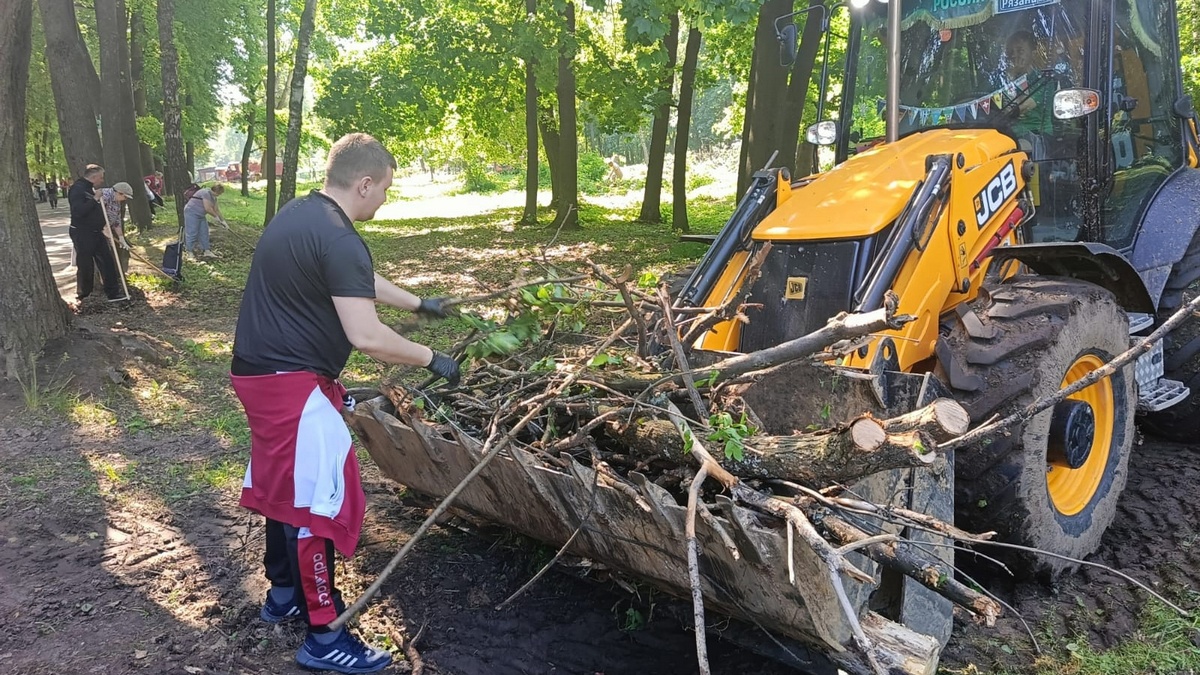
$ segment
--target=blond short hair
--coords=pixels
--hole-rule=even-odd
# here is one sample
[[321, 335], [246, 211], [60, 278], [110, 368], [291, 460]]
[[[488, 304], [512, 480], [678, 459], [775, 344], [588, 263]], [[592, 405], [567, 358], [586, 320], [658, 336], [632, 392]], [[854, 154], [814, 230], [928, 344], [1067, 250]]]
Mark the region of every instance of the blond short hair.
[[376, 138], [364, 133], [350, 133], [337, 140], [331, 148], [328, 156], [325, 181], [328, 186], [338, 188], [347, 189], [364, 176], [368, 176], [377, 181], [381, 180], [389, 168], [394, 172], [397, 168], [397, 163], [393, 156]]

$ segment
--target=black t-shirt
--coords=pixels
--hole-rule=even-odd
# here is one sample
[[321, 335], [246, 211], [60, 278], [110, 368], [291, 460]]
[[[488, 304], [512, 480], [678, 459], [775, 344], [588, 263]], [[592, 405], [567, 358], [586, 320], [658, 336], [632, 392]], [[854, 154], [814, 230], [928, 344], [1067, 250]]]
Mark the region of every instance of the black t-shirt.
[[233, 349], [236, 374], [306, 371], [337, 378], [353, 349], [339, 321], [332, 296], [375, 298], [373, 264], [368, 248], [340, 207], [330, 198], [316, 191], [286, 204], [271, 220], [257, 244], [242, 300]]

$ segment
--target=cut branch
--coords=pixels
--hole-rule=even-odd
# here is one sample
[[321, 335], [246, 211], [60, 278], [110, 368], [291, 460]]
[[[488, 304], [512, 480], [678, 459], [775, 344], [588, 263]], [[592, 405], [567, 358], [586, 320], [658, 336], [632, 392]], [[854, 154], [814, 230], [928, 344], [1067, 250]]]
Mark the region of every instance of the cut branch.
[[[870, 417], [861, 417], [842, 430], [784, 436], [752, 436], [745, 442], [742, 459], [724, 459], [724, 465], [731, 474], [746, 478], [781, 479], [819, 486], [849, 481], [889, 469], [930, 466], [940, 455], [938, 446], [927, 429], [939, 427], [927, 420], [937, 418], [933, 413], [918, 415], [918, 411], [903, 417], [881, 422]], [[640, 418], [629, 423], [611, 419], [606, 426], [606, 433], [641, 455], [655, 456], [677, 464], [687, 465], [693, 462], [673, 424], [664, 420]], [[947, 410], [959, 405], [952, 401], [930, 404]], [[909, 429], [889, 434], [888, 427]], [[922, 416], [928, 418], [919, 425], [915, 421]]]
[[872, 538], [865, 532], [846, 521], [831, 514], [824, 514], [819, 520], [821, 526], [843, 545], [865, 544], [860, 548], [869, 558], [890, 569], [896, 570], [917, 581], [928, 588], [981, 617], [987, 626], [992, 626], [1001, 613], [1001, 606], [990, 598], [968, 587], [954, 579], [954, 570], [938, 559], [912, 550], [902, 541], [877, 541], [867, 544]]

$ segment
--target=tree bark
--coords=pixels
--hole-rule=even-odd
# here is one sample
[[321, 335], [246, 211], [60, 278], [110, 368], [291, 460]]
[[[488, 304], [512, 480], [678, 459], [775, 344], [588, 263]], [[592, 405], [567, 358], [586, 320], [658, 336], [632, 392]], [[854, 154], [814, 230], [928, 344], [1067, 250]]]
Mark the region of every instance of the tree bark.
[[95, 10], [100, 51], [101, 85], [98, 98], [100, 102], [104, 164], [108, 184], [128, 179], [122, 133], [123, 98], [121, 94], [121, 49], [118, 43], [124, 43], [124, 18], [118, 14], [117, 0], [95, 0]]
[[64, 337], [70, 328], [70, 312], [58, 293], [49, 263], [35, 206], [29, 187], [30, 178], [26, 161], [26, 97], [32, 37], [32, 0], [8, 0], [0, 3], [0, 80], [6, 83], [7, 91], [0, 98], [0, 268], [6, 271], [6, 281], [0, 289], [0, 378], [27, 377], [35, 366], [37, 357], [47, 340]]
[[[929, 466], [938, 456], [935, 435], [945, 436], [946, 430], [932, 413], [922, 418], [923, 425], [900, 424], [905, 430], [891, 432], [892, 420], [880, 421], [870, 417], [860, 418], [843, 429], [787, 436], [752, 436], [745, 440], [742, 460], [724, 457], [722, 464], [730, 473], [743, 478], [771, 478], [794, 481], [819, 488], [835, 483], [845, 482], [890, 469]], [[608, 424], [606, 432], [638, 454], [653, 456], [681, 465], [689, 465], [693, 462], [672, 421], [656, 419], [639, 419], [630, 424], [615, 421]], [[956, 407], [966, 414], [956, 402], [945, 400], [942, 407]]]
[[264, 218], [264, 228], [275, 215], [277, 197], [275, 167], [276, 145], [276, 117], [275, 112], [276, 90], [276, 0], [267, 0], [266, 28], [267, 32], [266, 121], [266, 140], [263, 159], [262, 172], [267, 176], [266, 204]]
[[655, 112], [652, 124], [651, 138], [643, 200], [638, 220], [643, 223], [658, 224], [662, 222], [661, 205], [662, 183], [674, 83], [674, 72], [677, 59], [679, 23], [679, 14], [676, 10], [671, 17], [669, 29], [663, 40], [667, 61], [660, 83], [659, 96], [661, 101]]
[[780, 64], [778, 44], [774, 24], [776, 19], [792, 11], [793, 0], [766, 0], [759, 10], [745, 111], [737, 192], [743, 195], [749, 186], [753, 173], [763, 168], [772, 154], [777, 150], [780, 139], [781, 108], [784, 104], [784, 94], [787, 88], [788, 70]]
[[161, 61], [160, 65], [163, 96], [163, 117], [166, 152], [164, 172], [169, 188], [173, 194], [178, 228], [183, 228], [184, 190], [187, 184], [188, 173], [185, 167], [186, 158], [182, 130], [182, 120], [179, 99], [178, 54], [174, 38], [174, 0], [157, 0], [157, 20]]
[[538, 120], [551, 178], [551, 199], [550, 206], [557, 211], [562, 198], [562, 178], [561, 171], [562, 161], [560, 153], [561, 144], [556, 120], [552, 108], [547, 107], [540, 112]]
[[557, 85], [561, 176], [561, 199], [558, 204], [554, 228], [568, 230], [579, 229], [578, 212], [578, 136], [576, 106], [576, 81], [573, 65], [573, 45], [576, 24], [574, 1], [566, 2], [564, 14], [566, 32], [569, 37], [568, 44], [560, 45], [558, 61], [558, 81]]
[[[521, 224], [532, 225], [537, 224], [537, 203], [539, 182], [538, 139], [538, 94], [535, 71], [536, 61], [531, 54], [525, 58], [525, 113], [526, 147], [525, 204]], [[537, 10], [537, 0], [526, 0], [527, 21], [532, 24], [535, 19]]]
[[283, 162], [283, 173], [278, 201], [281, 206], [295, 197], [302, 124], [304, 89], [306, 79], [311, 37], [314, 29], [315, 0], [305, 0], [296, 46], [294, 66], [292, 73], [289, 101], [289, 115]]
[[702, 37], [699, 28], [691, 27], [688, 33], [682, 70], [678, 102], [672, 186], [673, 190], [672, 227], [684, 233], [690, 232], [687, 211], [687, 159], [689, 146], [690, 124], [693, 102], [695, 77]]
[[246, 136], [246, 140], [244, 144], [241, 159], [241, 194], [245, 197], [249, 196], [248, 186], [250, 167], [249, 163], [253, 147], [255, 125], [256, 109], [253, 99], [253, 90], [252, 93], [252, 99], [248, 105]]
[[98, 111], [95, 102], [100, 90], [95, 71], [80, 31], [72, 0], [38, 0], [46, 42], [46, 51], [60, 135], [68, 167], [73, 177], [81, 176], [86, 164], [103, 162], [103, 150], [96, 122]]
[[[130, 73], [133, 91], [133, 98], [135, 119], [147, 116], [147, 104], [144, 77], [144, 52], [146, 40], [144, 16], [140, 7], [132, 12], [130, 24]], [[153, 147], [139, 139], [139, 145], [141, 166], [145, 176], [154, 171]]]
[[[120, 99], [120, 139], [125, 161], [125, 175], [121, 179], [139, 188], [133, 190], [133, 196], [127, 203], [133, 221], [139, 229], [149, 228], [152, 223], [149, 201], [144, 189], [140, 189], [142, 179], [148, 172], [142, 165], [139, 139], [137, 131], [134, 100], [132, 90], [130, 45], [126, 29], [130, 26], [125, 0], [111, 0], [116, 7], [115, 27], [119, 57], [118, 68], [118, 83]], [[101, 0], [101, 4], [108, 4], [106, 0]]]
[[[777, 166], [787, 166], [796, 176], [807, 175], [812, 171], [802, 171], [797, 164], [797, 149], [801, 131], [800, 127], [807, 101], [807, 97], [813, 74], [815, 61], [820, 51], [823, 33], [823, 18], [819, 11], [813, 10], [806, 14], [804, 30], [799, 43], [796, 59], [792, 67], [785, 102], [779, 109], [780, 118]], [[817, 7], [823, 5], [823, 0], [810, 0], [809, 7]]]
[[[184, 141], [184, 156], [187, 163], [187, 180], [190, 181], [196, 180], [196, 144], [192, 141]], [[190, 106], [193, 97], [189, 96], [185, 99], [185, 105]], [[183, 185], [187, 188], [187, 182]]]

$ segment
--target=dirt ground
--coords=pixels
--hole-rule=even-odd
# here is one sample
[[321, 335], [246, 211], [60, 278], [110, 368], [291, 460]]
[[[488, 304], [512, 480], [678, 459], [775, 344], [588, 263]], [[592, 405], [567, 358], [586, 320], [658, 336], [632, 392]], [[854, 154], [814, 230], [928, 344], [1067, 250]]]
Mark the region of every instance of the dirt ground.
[[[246, 458], [244, 445], [233, 441], [220, 419], [207, 426], [160, 425], [156, 419], [104, 423], [85, 416], [31, 414], [18, 383], [0, 386], [0, 673], [27, 675], [57, 673], [163, 673], [259, 675], [300, 672], [291, 659], [303, 635], [300, 626], [270, 627], [256, 617], [267, 586], [260, 569], [263, 542], [261, 521], [236, 507], [237, 486]], [[451, 520], [423, 540], [358, 623], [361, 634], [398, 654], [392, 672], [408, 672], [402, 646], [414, 637], [427, 673], [452, 675], [552, 673], [592, 675], [695, 673], [694, 638], [667, 610], [673, 601], [643, 585], [632, 594], [611, 581], [584, 581], [567, 574], [549, 573], [507, 610], [493, 608], [537, 572], [554, 551], [500, 531], [466, 531]], [[1200, 454], [1190, 447], [1146, 441], [1136, 446], [1120, 511], [1095, 561], [1113, 565], [1194, 608], [1199, 587]], [[71, 373], [71, 389], [96, 392], [129, 386], [129, 381], [176, 382], [168, 373], [184, 369], [178, 348], [154, 338], [165, 326], [199, 336], [223, 320], [151, 290], [126, 309], [89, 305], [82, 312], [91, 330], [46, 353], [47, 385], [52, 371]], [[1086, 569], [1053, 585], [1011, 583], [1000, 575], [978, 579], [1016, 609], [1042, 644], [1083, 640], [1097, 649], [1111, 647], [1135, 631], [1147, 597], [1110, 573]], [[365, 454], [360, 452], [369, 516], [358, 555], [335, 570], [345, 595], [357, 598], [434, 505], [381, 478]], [[1020, 619], [1010, 612], [991, 630], [960, 622], [942, 660], [944, 673], [1032, 672], [1034, 648]], [[787, 669], [712, 636], [708, 651], [714, 673], [786, 673]], [[178, 398], [222, 396], [221, 392], [178, 390]], [[222, 369], [227, 361], [218, 355], [206, 367]]]

